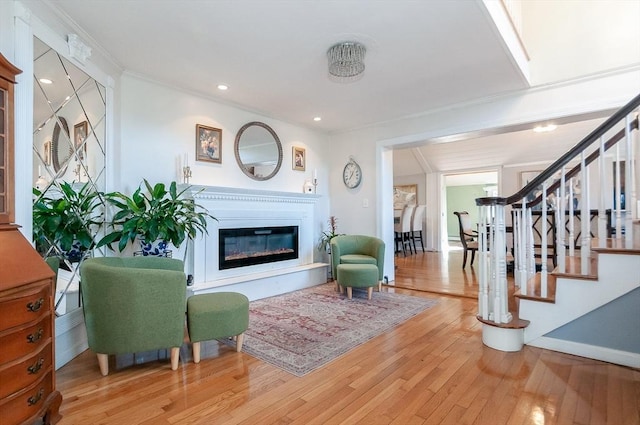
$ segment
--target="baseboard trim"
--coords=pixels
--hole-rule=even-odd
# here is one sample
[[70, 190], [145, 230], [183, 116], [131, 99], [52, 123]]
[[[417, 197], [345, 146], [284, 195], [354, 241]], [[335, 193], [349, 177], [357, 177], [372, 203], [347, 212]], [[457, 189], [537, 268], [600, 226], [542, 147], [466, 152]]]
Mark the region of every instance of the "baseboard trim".
[[542, 336], [526, 344], [541, 348], [598, 360], [634, 368], [640, 368], [640, 353], [636, 353], [618, 350], [609, 348], [553, 338]]
[[82, 308], [78, 308], [68, 313], [58, 317], [56, 317], [55, 324], [56, 338], [63, 334], [84, 323], [84, 317]]

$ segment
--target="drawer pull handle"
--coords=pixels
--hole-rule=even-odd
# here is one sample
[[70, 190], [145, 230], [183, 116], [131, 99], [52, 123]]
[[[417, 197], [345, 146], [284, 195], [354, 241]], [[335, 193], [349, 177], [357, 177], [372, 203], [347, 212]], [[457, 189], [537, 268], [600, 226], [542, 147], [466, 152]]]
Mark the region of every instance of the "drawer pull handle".
[[34, 302], [30, 302], [26, 305], [28, 311], [33, 312], [37, 312], [40, 310], [44, 303], [44, 298], [41, 298]]
[[32, 396], [28, 398], [28, 406], [32, 406], [36, 404], [41, 400], [44, 393], [44, 388], [41, 388], [36, 395]]
[[44, 333], [44, 331], [41, 327], [36, 333], [27, 335], [27, 339], [28, 343], [34, 343], [40, 340], [42, 337]]
[[44, 364], [45, 359], [44, 358], [40, 358], [37, 362], [27, 368], [28, 373], [30, 374], [34, 374], [38, 373]]

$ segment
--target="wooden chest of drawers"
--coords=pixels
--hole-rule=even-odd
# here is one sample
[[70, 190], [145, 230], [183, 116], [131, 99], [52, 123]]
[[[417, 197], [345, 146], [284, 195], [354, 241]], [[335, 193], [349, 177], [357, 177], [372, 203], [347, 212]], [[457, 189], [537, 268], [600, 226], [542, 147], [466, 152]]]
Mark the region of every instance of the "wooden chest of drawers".
[[43, 418], [45, 424], [55, 424], [60, 418], [58, 411], [62, 398], [59, 392], [55, 390], [54, 314], [53, 295], [55, 290], [53, 278], [55, 274], [22, 236], [15, 226], [0, 225], [0, 404], [0, 416], [2, 425], [19, 424], [32, 424], [39, 418]]

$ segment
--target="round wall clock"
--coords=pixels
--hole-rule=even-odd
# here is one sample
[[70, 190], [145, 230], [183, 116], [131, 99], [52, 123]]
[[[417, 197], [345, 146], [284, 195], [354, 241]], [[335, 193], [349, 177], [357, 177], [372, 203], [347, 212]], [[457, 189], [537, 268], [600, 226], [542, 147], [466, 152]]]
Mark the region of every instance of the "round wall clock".
[[343, 181], [346, 186], [351, 189], [355, 188], [359, 186], [362, 180], [362, 172], [360, 167], [354, 159], [350, 158], [349, 162], [345, 166], [343, 172]]

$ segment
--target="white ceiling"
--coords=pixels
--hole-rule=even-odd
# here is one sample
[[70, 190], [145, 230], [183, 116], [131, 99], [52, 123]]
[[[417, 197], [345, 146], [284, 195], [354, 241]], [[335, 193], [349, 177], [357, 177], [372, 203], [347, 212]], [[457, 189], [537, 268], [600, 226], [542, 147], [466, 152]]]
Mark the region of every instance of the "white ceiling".
[[[606, 119], [604, 117], [588, 119], [567, 123], [557, 122], [558, 126], [553, 132], [537, 133], [528, 129], [446, 143], [429, 143], [419, 147], [394, 151], [394, 176], [404, 176], [423, 174], [429, 171], [437, 171], [445, 173], [456, 173], [473, 170], [496, 169], [501, 166], [520, 166], [549, 164], [577, 144]], [[478, 183], [489, 183], [481, 177]]]
[[[22, 0], [27, 4], [42, 5], [70, 18], [83, 41], [109, 57], [122, 70], [273, 118], [328, 132], [339, 132], [422, 113], [437, 108], [527, 88], [527, 84], [511, 58], [481, 0], [99, 0]], [[506, 134], [488, 135], [450, 143], [429, 143], [417, 148], [396, 150], [394, 175], [422, 174], [426, 171], [456, 172], [526, 162], [544, 162], [564, 152], [584, 137], [602, 121], [601, 117], [588, 116], [578, 123], [562, 122], [558, 130], [548, 134], [535, 134], [524, 128], [508, 129]], [[328, 78], [326, 51], [331, 45], [344, 40], [360, 41], [367, 47], [365, 77], [354, 83], [335, 83]], [[216, 87], [220, 83], [228, 84], [229, 90], [221, 93]], [[323, 121], [313, 122], [314, 116], [321, 116]], [[574, 3], [575, 7], [589, 7]]]
[[[327, 131], [342, 131], [420, 113], [431, 109], [524, 88], [526, 83], [512, 60], [481, 1], [418, 0], [215, 0], [113, 0], [107, 1], [57, 0], [49, 4], [63, 12], [85, 31], [86, 42], [107, 52], [122, 69], [183, 89], [199, 93], [278, 119]], [[328, 77], [326, 52], [331, 45], [344, 40], [360, 41], [367, 47], [365, 75], [361, 80], [349, 84], [331, 82]], [[215, 89], [220, 82], [231, 87], [225, 93]], [[313, 122], [314, 116], [321, 116], [323, 121]]]

